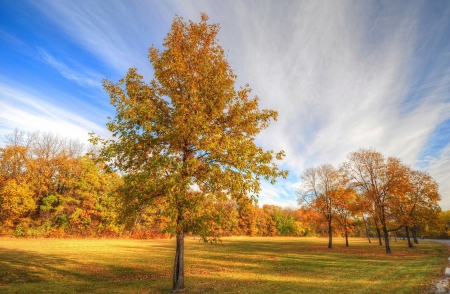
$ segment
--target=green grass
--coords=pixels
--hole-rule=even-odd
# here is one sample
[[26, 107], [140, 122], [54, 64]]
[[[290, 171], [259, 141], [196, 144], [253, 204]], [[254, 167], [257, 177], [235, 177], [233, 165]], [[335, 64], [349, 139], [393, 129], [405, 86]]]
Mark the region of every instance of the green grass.
[[[393, 255], [385, 255], [383, 247], [359, 238], [350, 239], [350, 248], [345, 248], [343, 238], [335, 238], [334, 249], [327, 249], [327, 238], [270, 238], [232, 237], [223, 239], [221, 244], [205, 244], [186, 237], [185, 256], [185, 283], [188, 293], [402, 293], [417, 293], [426, 292], [447, 264], [448, 249], [441, 244], [422, 242], [414, 249], [408, 249], [405, 241], [392, 242]], [[0, 238], [0, 293], [170, 293], [175, 239], [153, 240], [77, 239], [22, 239]]]

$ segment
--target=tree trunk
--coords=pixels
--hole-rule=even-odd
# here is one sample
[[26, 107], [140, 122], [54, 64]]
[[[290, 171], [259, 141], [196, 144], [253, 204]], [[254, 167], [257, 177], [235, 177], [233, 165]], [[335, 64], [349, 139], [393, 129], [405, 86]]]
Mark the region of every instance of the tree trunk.
[[389, 243], [389, 238], [388, 231], [386, 227], [387, 226], [383, 226], [384, 239], [385, 239], [386, 254], [391, 254], [391, 251]]
[[417, 234], [417, 230], [416, 228], [412, 228], [412, 234], [415, 245], [416, 244], [420, 243], [418, 241]]
[[345, 235], [346, 243], [346, 247], [349, 247], [348, 238], [348, 233], [346, 228]]
[[365, 220], [364, 215], [363, 216], [363, 221], [365, 225], [366, 232], [369, 243], [371, 243], [370, 234], [370, 233]]
[[409, 230], [408, 226], [405, 226], [406, 237], [407, 237], [408, 242], [408, 246], [411, 248], [413, 248], [413, 245], [410, 239]]
[[329, 241], [328, 248], [332, 248], [332, 226], [331, 221], [329, 221], [328, 226], [329, 237]]
[[173, 283], [172, 292], [180, 292], [185, 290], [184, 283], [184, 232], [182, 231], [178, 233], [177, 232], [176, 240], [177, 242], [175, 259], [174, 264], [173, 279]]
[[382, 246], [383, 245], [382, 242], [380, 229], [377, 227], [376, 231], [377, 229], [377, 236], [379, 240], [379, 245]]
[[397, 239], [396, 235], [397, 235], [395, 231], [394, 233], [394, 239], [396, 243], [397, 241]]

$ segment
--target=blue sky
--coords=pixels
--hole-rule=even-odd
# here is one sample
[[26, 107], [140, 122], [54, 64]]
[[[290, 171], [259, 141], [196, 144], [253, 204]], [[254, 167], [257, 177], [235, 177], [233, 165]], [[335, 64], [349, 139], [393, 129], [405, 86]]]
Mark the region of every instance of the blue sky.
[[374, 148], [386, 155], [398, 157], [414, 168], [427, 171], [440, 183], [441, 207], [450, 209], [450, 1], [180, 1], [44, 1], [0, 1], [0, 137], [15, 129], [50, 131], [61, 136], [86, 140], [90, 131], [108, 137], [105, 124], [114, 111], [101, 85], [103, 77], [115, 81], [124, 76], [128, 68], [134, 66], [149, 81], [152, 77], [152, 68], [147, 58], [147, 49], [153, 44], [159, 49], [176, 13], [188, 20], [200, 21], [200, 12], [207, 12], [211, 23], [220, 23], [219, 42], [225, 50], [232, 68], [238, 76], [237, 86], [249, 83], [255, 95], [259, 95], [261, 107], [278, 110], [280, 119], [258, 136], [258, 143], [267, 149], [284, 150], [287, 155], [281, 166], [291, 171], [288, 180], [280, 180], [273, 186], [264, 182], [259, 202], [285, 206], [296, 206], [295, 192], [299, 185], [299, 174], [307, 167], [324, 163], [338, 164], [345, 160], [347, 154], [360, 148]]

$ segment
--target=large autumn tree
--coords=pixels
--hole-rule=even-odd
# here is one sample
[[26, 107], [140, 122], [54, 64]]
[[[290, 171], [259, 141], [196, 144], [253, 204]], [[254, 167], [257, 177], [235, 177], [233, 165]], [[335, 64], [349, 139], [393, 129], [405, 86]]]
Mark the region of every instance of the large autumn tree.
[[[175, 17], [170, 30], [162, 45], [166, 48], [161, 52], [153, 45], [149, 50], [149, 58], [154, 70], [154, 79], [147, 84], [135, 68], [130, 68], [126, 76], [117, 83], [105, 80], [104, 85], [116, 110], [116, 116], [106, 125], [113, 134], [113, 140], [101, 140], [104, 145], [102, 155], [109, 160], [112, 167], [126, 174], [125, 181], [134, 184], [139, 196], [134, 200], [148, 206], [157, 203], [171, 220], [167, 228], [176, 238], [176, 251], [173, 273], [173, 292], [184, 291], [184, 236], [187, 231], [196, 231], [207, 237], [209, 231], [198, 227], [211, 225], [211, 217], [219, 218], [220, 214], [211, 215], [204, 207], [205, 203], [226, 201], [250, 196], [254, 198], [258, 196], [261, 177], [273, 183], [278, 176], [286, 176], [286, 172], [278, 169], [273, 160], [283, 158], [283, 152], [266, 151], [254, 144], [255, 136], [268, 126], [271, 120], [276, 120], [278, 112], [271, 110], [259, 110], [257, 97], [249, 97], [251, 90], [248, 85], [235, 89], [235, 76], [217, 39], [219, 24], [207, 24], [208, 16], [202, 13], [200, 22], [183, 22], [182, 17]], [[93, 137], [91, 141], [98, 142], [99, 138]]]

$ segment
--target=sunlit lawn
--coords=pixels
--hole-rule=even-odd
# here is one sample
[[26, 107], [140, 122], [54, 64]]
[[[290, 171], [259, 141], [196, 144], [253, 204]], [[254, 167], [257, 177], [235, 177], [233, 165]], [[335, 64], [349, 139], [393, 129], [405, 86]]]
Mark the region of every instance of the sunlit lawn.
[[[335, 247], [327, 250], [327, 238], [268, 238], [242, 237], [222, 238], [223, 243], [213, 245], [201, 243], [189, 237], [186, 241], [185, 264], [185, 282], [188, 293], [210, 293], [215, 291], [219, 293], [419, 293], [425, 291], [446, 265], [448, 250], [443, 245], [423, 242], [414, 249], [407, 248], [405, 241], [392, 242], [393, 254], [389, 256], [384, 253], [384, 248], [375, 243], [369, 244], [366, 239], [350, 239], [350, 248], [345, 248], [343, 238], [335, 238]], [[171, 239], [157, 240], [74, 239], [22, 239], [0, 238], [0, 293], [170, 293], [175, 240]]]

